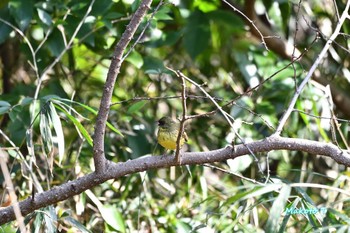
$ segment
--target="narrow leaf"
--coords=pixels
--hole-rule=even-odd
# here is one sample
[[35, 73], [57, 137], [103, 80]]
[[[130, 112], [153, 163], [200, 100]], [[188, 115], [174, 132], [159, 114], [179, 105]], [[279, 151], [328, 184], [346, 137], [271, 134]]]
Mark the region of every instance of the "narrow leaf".
[[61, 164], [64, 154], [65, 149], [64, 140], [63, 128], [62, 127], [61, 121], [52, 102], [50, 102], [49, 105], [49, 113], [54, 129], [56, 133], [57, 139], [58, 148], [59, 160], [59, 164]]
[[287, 201], [291, 191], [291, 187], [288, 185], [283, 185], [277, 198], [274, 202], [272, 207], [270, 211], [269, 217], [266, 226], [266, 232], [278, 232], [279, 222], [280, 217], [284, 211], [285, 207]]
[[132, 114], [140, 110], [147, 102], [145, 101], [139, 101], [132, 105], [131, 106], [127, 111], [128, 114]]
[[[96, 116], [97, 116], [98, 112], [98, 111], [94, 109], [87, 105], [74, 101], [68, 99], [58, 98], [57, 97], [54, 99], [58, 100], [76, 104], [82, 107], [92, 113]], [[107, 126], [113, 131], [123, 137], [125, 136], [111, 124], [112, 123], [107, 122]]]
[[123, 217], [116, 207], [109, 205], [104, 205], [100, 210], [102, 217], [106, 222], [106, 223], [112, 227], [116, 230], [120, 232], [124, 232], [126, 231]]
[[50, 118], [46, 114], [42, 113], [40, 115], [40, 125], [39, 123], [40, 131], [41, 135], [43, 139], [43, 142], [48, 152], [50, 152], [51, 151], [53, 146], [52, 135], [50, 125], [51, 121]]
[[73, 123], [77, 128], [78, 130], [83, 136], [92, 147], [93, 145], [93, 141], [90, 135], [81, 123], [75, 117], [70, 114], [63, 108], [57, 104], [55, 104], [55, 107], [64, 113]]

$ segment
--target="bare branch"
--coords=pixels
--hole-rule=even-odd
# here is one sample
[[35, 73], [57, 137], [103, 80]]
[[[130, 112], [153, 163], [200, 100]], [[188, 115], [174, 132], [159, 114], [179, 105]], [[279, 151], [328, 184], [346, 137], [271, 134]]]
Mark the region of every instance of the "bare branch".
[[182, 104], [183, 112], [182, 117], [180, 123], [179, 133], [178, 134], [176, 143], [177, 147], [175, 153], [175, 160], [179, 163], [177, 164], [181, 164], [180, 146], [180, 142], [182, 137], [184, 133], [184, 124], [187, 119], [187, 107], [186, 102], [187, 98], [186, 91], [186, 82], [183, 76], [180, 75], [179, 72], [176, 72], [177, 75], [180, 79], [181, 77], [182, 85]]
[[[257, 158], [252, 150], [250, 150], [250, 149], [245, 142], [245, 141], [239, 134], [235, 128], [233, 122], [234, 122], [234, 118], [229, 114], [227, 112], [223, 110], [222, 106], [221, 106], [213, 99], [209, 93], [205, 91], [203, 87], [191, 79], [189, 78], [179, 71], [176, 71], [177, 75], [193, 84], [194, 85], [202, 91], [211, 101], [216, 107], [217, 109], [223, 116], [237, 137], [242, 143], [242, 144], [246, 146], [251, 155], [256, 163], [259, 169], [259, 171], [263, 176], [264, 174], [263, 173], [260, 165]], [[170, 70], [173, 70], [171, 69], [167, 68]]]
[[150, 25], [151, 22], [155, 15], [159, 10], [160, 7], [164, 4], [163, 0], [161, 0], [158, 4], [154, 11], [153, 12], [150, 18], [149, 18], [147, 23], [144, 27], [142, 31], [136, 40], [132, 45], [130, 48], [123, 57], [122, 60], [122, 61], [126, 59], [130, 53], [134, 50], [135, 47], [140, 41], [144, 35], [145, 32]]
[[[22, 215], [26, 215], [37, 209], [54, 204], [67, 199], [83, 192], [110, 179], [117, 179], [126, 175], [147, 170], [161, 168], [167, 168], [173, 166], [178, 166], [177, 162], [171, 154], [167, 156], [157, 156], [143, 157], [119, 163], [107, 162], [106, 169], [98, 173], [94, 172], [77, 179], [53, 188], [50, 190], [36, 194], [34, 198], [30, 197], [19, 203]], [[350, 155], [348, 151], [342, 150], [333, 144], [303, 139], [286, 138], [277, 136], [272, 136], [265, 139], [249, 143], [236, 145], [234, 149], [230, 146], [212, 151], [202, 152], [191, 152], [181, 153], [181, 165], [199, 165], [232, 159], [243, 155], [250, 154], [250, 150], [255, 153], [267, 152], [277, 150], [302, 151], [310, 154], [327, 156], [333, 159], [337, 162], [346, 166], [350, 167]], [[15, 220], [15, 215], [12, 206], [0, 210], [0, 225], [10, 221]]]
[[182, 103], [182, 107], [183, 111], [182, 116], [180, 123], [179, 131], [176, 142], [175, 160], [176, 160], [178, 164], [181, 164], [180, 147], [180, 142], [182, 137], [184, 133], [184, 124], [187, 119], [187, 107], [186, 102], [187, 98], [186, 89], [186, 83], [185, 79], [181, 73], [180, 71], [176, 71], [168, 67], [167, 68], [167, 69], [173, 72], [177, 77], [181, 79], [182, 83], [182, 91], [181, 95]]
[[112, 59], [107, 76], [107, 79], [105, 84], [98, 114], [95, 126], [94, 141], [93, 149], [94, 159], [95, 168], [97, 173], [103, 172], [105, 167], [106, 161], [104, 153], [104, 139], [106, 124], [110, 108], [111, 100], [112, 95], [117, 77], [120, 71], [120, 68], [123, 60], [122, 57], [125, 50], [132, 38], [140, 24], [142, 19], [145, 15], [149, 9], [151, 4], [152, 0], [143, 0], [140, 6], [136, 11], [117, 45], [116, 45]]

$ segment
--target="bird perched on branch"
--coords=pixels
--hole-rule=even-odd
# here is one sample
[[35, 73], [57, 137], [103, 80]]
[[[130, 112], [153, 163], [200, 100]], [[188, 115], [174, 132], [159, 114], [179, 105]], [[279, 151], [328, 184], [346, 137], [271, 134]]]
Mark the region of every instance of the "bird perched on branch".
[[[170, 150], [175, 150], [176, 148], [176, 143], [179, 132], [180, 127], [180, 123], [176, 121], [169, 117], [162, 117], [158, 122], [159, 130], [158, 128], [157, 139], [159, 144], [163, 147]], [[186, 133], [184, 132], [181, 139], [179, 144], [180, 148], [182, 147], [185, 142], [187, 142], [188, 138]]]

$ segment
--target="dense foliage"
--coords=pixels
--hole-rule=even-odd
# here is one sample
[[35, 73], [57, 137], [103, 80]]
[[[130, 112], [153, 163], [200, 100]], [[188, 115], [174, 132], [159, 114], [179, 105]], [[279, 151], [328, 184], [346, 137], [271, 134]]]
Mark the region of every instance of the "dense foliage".
[[[185, 128], [190, 139], [187, 149], [191, 151], [205, 151], [243, 142], [235, 136], [235, 130], [247, 142], [265, 138], [273, 133], [292, 96], [334, 29], [345, 6], [344, 1], [234, 1], [233, 6], [242, 12], [235, 11], [224, 1], [195, 0], [166, 2], [155, 1], [128, 49], [114, 91], [105, 144], [107, 158], [115, 162], [121, 162], [143, 156], [166, 153], [156, 142], [156, 120], [165, 115], [182, 117], [182, 82], [169, 68], [179, 70], [207, 91], [235, 121], [234, 129], [230, 127], [210, 99], [198, 87], [186, 81], [188, 115], [204, 114], [189, 121]], [[119, 40], [140, 1], [81, 0], [77, 1], [8, 0], [0, 3], [0, 93], [0, 147], [8, 153], [7, 163], [17, 195], [20, 200], [93, 171], [92, 144], [95, 120], [114, 47]], [[345, 231], [350, 229], [350, 188], [350, 170], [330, 159], [296, 151], [275, 151], [257, 155], [263, 174], [250, 155], [212, 165], [153, 170], [110, 181], [56, 205], [46, 207], [25, 217], [28, 229], [51, 232], [74, 232], [78, 229], [84, 232], [201, 232], [311, 231], [315, 229]], [[350, 25], [347, 21], [326, 57], [301, 95], [283, 132], [284, 136], [336, 143], [340, 148], [348, 148], [350, 108], [346, 104], [349, 98], [349, 35]], [[263, 25], [270, 34], [264, 34], [268, 50], [260, 37], [254, 35], [252, 23], [260, 29]], [[15, 232], [16, 222], [11, 222], [0, 227], [2, 232]], [[274, 40], [293, 48], [286, 52], [283, 47], [271, 48], [268, 42]], [[6, 207], [9, 197], [4, 187], [1, 191], [1, 204]], [[253, 17], [249, 8], [253, 8], [255, 20], [249, 23], [243, 15]], [[302, 212], [288, 214], [296, 207]], [[4, 176], [0, 173], [0, 181], [4, 184]], [[302, 210], [318, 210], [309, 214]]]

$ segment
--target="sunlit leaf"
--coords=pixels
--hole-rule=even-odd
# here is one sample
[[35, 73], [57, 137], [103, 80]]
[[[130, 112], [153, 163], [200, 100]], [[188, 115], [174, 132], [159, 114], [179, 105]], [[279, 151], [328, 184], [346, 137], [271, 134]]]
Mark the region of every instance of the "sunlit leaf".
[[51, 125], [52, 121], [51, 122], [50, 116], [43, 113], [41, 113], [40, 116], [40, 131], [41, 135], [43, 138], [43, 142], [49, 153], [52, 150], [53, 144], [51, 129]]
[[105, 205], [100, 208], [100, 209], [102, 217], [106, 223], [112, 227], [116, 230], [120, 232], [124, 232], [126, 231], [125, 224], [122, 214], [119, 212], [117, 208], [111, 205]]
[[139, 68], [141, 68], [143, 64], [143, 59], [142, 57], [138, 52], [134, 51], [133, 52], [129, 54], [129, 56], [125, 59], [128, 61], [136, 67]]
[[11, 107], [5, 107], [7, 106], [3, 107], [0, 107], [0, 115], [1, 115], [8, 112]]
[[20, 104], [23, 105], [27, 105], [32, 103], [34, 99], [31, 97], [25, 97], [21, 102]]
[[130, 107], [127, 111], [128, 114], [134, 114], [134, 113], [139, 111], [147, 102], [148, 101], [141, 101], [137, 102]]
[[216, 0], [212, 1], [214, 0], [209, 1], [205, 0], [195, 0], [194, 2], [194, 6], [198, 7], [201, 11], [205, 13], [216, 10], [220, 4], [220, 2]]
[[57, 217], [55, 209], [52, 205], [43, 209], [44, 213], [44, 220], [46, 232], [51, 233], [55, 233], [57, 232], [57, 228], [55, 223], [57, 222]]
[[271, 210], [270, 208], [269, 217], [266, 226], [266, 232], [275, 232], [275, 231], [279, 225], [279, 220], [281, 215], [284, 211], [285, 206], [288, 199], [290, 195], [291, 189], [292, 188], [288, 185], [283, 185], [280, 191], [278, 196], [273, 203]]
[[[98, 112], [98, 111], [94, 109], [89, 106], [79, 102], [73, 101], [66, 99], [60, 98], [56, 98], [54, 99], [65, 101], [67, 102], [76, 104], [80, 106], [97, 116]], [[109, 128], [116, 133], [123, 137], [123, 134], [110, 123], [108, 122], [106, 123]]]
[[0, 101], [0, 107], [11, 107], [11, 104], [9, 102], [5, 101]]
[[56, 135], [57, 139], [58, 151], [59, 160], [59, 164], [61, 163], [64, 156], [65, 150], [65, 146], [63, 130], [62, 126], [61, 121], [52, 102], [49, 102], [49, 107], [48, 112], [50, 116]]
[[87, 233], [91, 233], [93, 231], [88, 230], [84, 225], [75, 219], [69, 216], [70, 217], [65, 217], [64, 220], [69, 223], [71, 223], [69, 224], [79, 230], [79, 232]]
[[56, 104], [55, 103], [55, 107], [64, 113], [73, 123], [77, 128], [79, 131], [91, 146], [93, 145], [93, 141], [89, 133], [88, 132], [80, 122], [79, 120], [74, 117], [74, 116], [70, 114], [64, 109], [60, 106]]
[[37, 8], [38, 14], [38, 15], [41, 21], [45, 24], [49, 26], [52, 24], [52, 19], [50, 15], [45, 11], [39, 8]]

